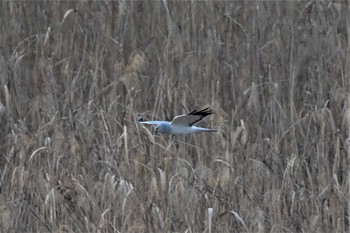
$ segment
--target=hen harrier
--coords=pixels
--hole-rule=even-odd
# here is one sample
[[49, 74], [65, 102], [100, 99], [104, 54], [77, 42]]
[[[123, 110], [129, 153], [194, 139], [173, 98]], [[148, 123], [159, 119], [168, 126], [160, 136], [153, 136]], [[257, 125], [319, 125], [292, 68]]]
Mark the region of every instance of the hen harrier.
[[199, 111], [195, 110], [187, 114], [176, 116], [171, 122], [167, 121], [145, 121], [141, 118], [138, 122], [142, 124], [156, 125], [156, 133], [171, 134], [171, 135], [190, 134], [198, 132], [214, 132], [218, 131], [214, 129], [203, 128], [194, 126], [194, 124], [195, 124], [200, 121], [205, 117], [214, 113], [213, 112], [210, 108], [206, 108], [204, 109]]

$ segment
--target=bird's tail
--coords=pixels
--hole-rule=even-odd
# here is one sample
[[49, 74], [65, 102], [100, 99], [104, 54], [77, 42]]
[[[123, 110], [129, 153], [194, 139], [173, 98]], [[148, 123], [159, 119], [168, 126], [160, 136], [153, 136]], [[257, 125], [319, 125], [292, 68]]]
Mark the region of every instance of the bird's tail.
[[219, 130], [213, 129], [204, 128], [198, 127], [191, 127], [196, 129], [196, 132], [216, 132]]
[[206, 132], [218, 132], [218, 130], [216, 129], [207, 129]]

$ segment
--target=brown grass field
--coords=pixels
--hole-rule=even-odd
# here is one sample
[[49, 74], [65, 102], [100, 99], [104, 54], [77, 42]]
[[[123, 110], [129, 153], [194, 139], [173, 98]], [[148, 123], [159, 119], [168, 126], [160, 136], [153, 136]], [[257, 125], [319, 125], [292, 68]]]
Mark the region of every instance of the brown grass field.
[[[350, 232], [350, 13], [349, 3], [345, 1], [173, 1], [16, 1], [0, 2], [0, 216], [0, 232], [251, 232]], [[171, 120], [174, 116], [205, 107], [212, 108], [216, 112], [198, 125], [215, 129], [219, 132], [173, 137], [154, 134], [154, 128], [137, 124], [138, 118]]]

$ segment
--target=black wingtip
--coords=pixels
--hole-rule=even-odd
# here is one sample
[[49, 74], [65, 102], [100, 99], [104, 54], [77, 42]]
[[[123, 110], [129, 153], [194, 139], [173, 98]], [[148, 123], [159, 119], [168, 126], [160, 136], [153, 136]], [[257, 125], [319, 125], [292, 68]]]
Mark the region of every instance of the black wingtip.
[[197, 110], [197, 109], [196, 109], [191, 112], [187, 114], [190, 115], [198, 111]]
[[207, 116], [213, 114], [214, 114], [213, 110], [211, 110], [211, 109], [207, 107], [208, 108], [203, 109], [199, 111], [195, 110], [189, 113], [188, 115], [200, 115]]

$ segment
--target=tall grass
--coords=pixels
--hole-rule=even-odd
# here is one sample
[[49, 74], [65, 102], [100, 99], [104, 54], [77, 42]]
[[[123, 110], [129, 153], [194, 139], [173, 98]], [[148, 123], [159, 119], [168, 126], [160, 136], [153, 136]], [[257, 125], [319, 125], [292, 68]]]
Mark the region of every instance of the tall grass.
[[[0, 232], [327, 232], [349, 232], [350, 121], [349, 72], [349, 8], [345, 2], [281, 1], [122, 1], [46, 2], [10, 1], [1, 3], [0, 36]], [[138, 125], [137, 120], [140, 116], [150, 119], [172, 119], [175, 115], [208, 106], [217, 113], [205, 119], [204, 125], [219, 129], [218, 133], [171, 137], [154, 135], [153, 129]]]

